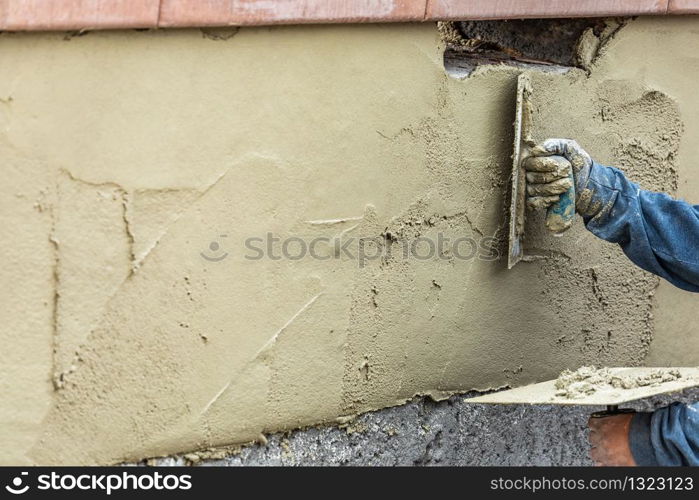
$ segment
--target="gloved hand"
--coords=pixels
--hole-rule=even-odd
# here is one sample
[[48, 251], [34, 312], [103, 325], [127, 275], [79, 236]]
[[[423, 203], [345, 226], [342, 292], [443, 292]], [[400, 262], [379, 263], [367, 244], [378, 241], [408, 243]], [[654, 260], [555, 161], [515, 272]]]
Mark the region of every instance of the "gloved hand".
[[562, 156], [554, 155], [547, 156], [531, 156], [525, 159], [524, 166], [527, 171], [526, 175], [527, 187], [527, 206], [531, 209], [547, 208], [558, 201], [561, 194], [565, 193], [573, 184], [571, 177], [572, 167], [569, 161]]
[[560, 195], [570, 187], [569, 177], [572, 168], [575, 188], [576, 211], [582, 215], [596, 215], [590, 212], [590, 204], [591, 194], [587, 188], [589, 178], [592, 165], [592, 158], [575, 140], [554, 138], [545, 141], [531, 149], [531, 156], [525, 159], [524, 166], [527, 171], [527, 203], [530, 208], [545, 208], [558, 201]]
[[589, 439], [591, 446], [590, 455], [596, 466], [635, 466], [636, 464], [631, 451], [629, 437], [629, 431], [634, 413], [622, 413], [606, 416], [591, 416], [588, 422], [589, 431]]

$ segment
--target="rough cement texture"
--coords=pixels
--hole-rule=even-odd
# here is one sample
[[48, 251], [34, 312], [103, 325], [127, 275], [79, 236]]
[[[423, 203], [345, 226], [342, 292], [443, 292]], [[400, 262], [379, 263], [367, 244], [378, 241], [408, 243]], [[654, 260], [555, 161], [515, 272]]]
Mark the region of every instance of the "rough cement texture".
[[[339, 26], [241, 29], [225, 39], [205, 37], [198, 31], [92, 33], [72, 38], [54, 34], [0, 34], [0, 65], [14, 70], [0, 75], [0, 149], [4, 178], [0, 187], [1, 267], [0, 312], [1, 463], [112, 464], [253, 441], [263, 434], [346, 421], [358, 414], [397, 405], [425, 394], [437, 400], [458, 393], [538, 382], [586, 364], [640, 365], [659, 338], [669, 364], [697, 365], [696, 327], [692, 300], [672, 306], [677, 334], [656, 318], [655, 292], [658, 280], [634, 268], [617, 249], [577, 227], [557, 241], [536, 230], [528, 232], [527, 249], [535, 258], [508, 271], [492, 250], [504, 247], [516, 68], [480, 68], [463, 81], [444, 73], [442, 44], [434, 24], [391, 26]], [[555, 80], [540, 77], [539, 133], [577, 137], [602, 162], [616, 162], [646, 186], [696, 194], [699, 176], [693, 168], [699, 142], [683, 138], [699, 134], [694, 83], [699, 72], [695, 19], [636, 20], [621, 30], [600, 53], [589, 72], [575, 69]], [[325, 238], [315, 258], [246, 260], [246, 240], [269, 232], [280, 238]], [[477, 240], [476, 255], [462, 260], [453, 250], [430, 259], [400, 258], [406, 243], [441, 237]], [[368, 238], [387, 253], [362, 263], [339, 252], [334, 244], [353, 237]]]
[[[385, 466], [402, 465], [583, 466], [593, 465], [588, 455], [587, 420], [591, 412], [605, 409], [601, 407], [574, 407], [527, 405], [489, 405], [464, 403], [462, 395], [438, 402], [424, 398], [399, 406], [362, 415], [344, 429], [333, 427], [315, 428], [267, 436], [267, 443], [247, 446], [235, 453], [216, 451], [200, 455], [194, 454], [152, 459], [145, 462], [150, 465], [192, 465], [219, 466], [258, 465], [374, 465]], [[693, 402], [699, 399], [699, 388], [676, 394], [656, 397], [621, 406], [648, 412], [674, 401]], [[209, 458], [220, 453], [223, 457]]]

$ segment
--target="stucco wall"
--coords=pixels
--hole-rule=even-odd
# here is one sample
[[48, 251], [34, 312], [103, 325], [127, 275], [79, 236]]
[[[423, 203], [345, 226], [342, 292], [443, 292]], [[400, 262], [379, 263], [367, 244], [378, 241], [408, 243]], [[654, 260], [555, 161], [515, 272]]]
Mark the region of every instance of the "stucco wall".
[[[534, 231], [529, 249], [542, 257], [509, 271], [492, 255], [503, 245], [516, 68], [482, 69], [461, 82], [444, 74], [440, 39], [434, 25], [247, 28], [204, 34], [200, 31], [90, 33], [76, 38], [55, 34], [0, 34], [0, 77], [0, 160], [3, 166], [0, 212], [3, 231], [0, 300], [2, 395], [2, 463], [110, 463], [254, 440], [264, 433], [327, 422], [343, 422], [348, 415], [402, 403], [420, 393], [439, 398], [458, 392], [521, 384], [554, 377], [561, 369], [592, 363], [697, 365], [699, 349], [691, 313], [696, 297], [679, 293], [631, 266], [614, 246], [598, 241], [579, 226], [558, 241]], [[698, 75], [696, 20], [639, 19], [626, 26], [608, 45], [589, 75], [581, 71], [542, 78], [540, 109], [540, 134], [575, 135], [600, 162], [618, 163], [640, 182], [691, 198], [699, 189], [694, 81]], [[302, 259], [271, 259], [266, 247], [248, 238], [278, 237], [274, 252], [290, 237], [318, 243]], [[462, 246], [425, 259], [440, 238]], [[402, 249], [415, 241], [414, 252], [404, 259]], [[286, 247], [296, 257], [299, 240]]]

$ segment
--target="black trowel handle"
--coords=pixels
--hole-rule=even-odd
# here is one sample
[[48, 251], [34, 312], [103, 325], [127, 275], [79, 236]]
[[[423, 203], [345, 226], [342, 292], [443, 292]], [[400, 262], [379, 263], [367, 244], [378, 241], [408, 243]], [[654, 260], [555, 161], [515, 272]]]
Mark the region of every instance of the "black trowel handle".
[[634, 410], [625, 408], [619, 409], [617, 405], [607, 405], [606, 410], [593, 413], [591, 416], [593, 418], [598, 418], [610, 416], [614, 415], [630, 413], [634, 413]]

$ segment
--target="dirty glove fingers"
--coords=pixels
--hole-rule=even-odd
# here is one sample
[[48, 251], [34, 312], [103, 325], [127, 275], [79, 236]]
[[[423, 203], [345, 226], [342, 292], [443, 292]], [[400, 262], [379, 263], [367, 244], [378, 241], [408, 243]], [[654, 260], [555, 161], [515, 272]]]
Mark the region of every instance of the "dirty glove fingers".
[[554, 172], [558, 170], [558, 163], [554, 158], [562, 158], [560, 157], [551, 156], [543, 157], [532, 156], [526, 158], [523, 163], [524, 168], [529, 172]]
[[538, 156], [557, 155], [566, 157], [569, 154], [582, 149], [575, 140], [560, 138], [550, 138], [532, 148], [532, 154]]
[[567, 191], [573, 184], [572, 180], [569, 177], [545, 184], [531, 184], [527, 185], [527, 194], [530, 196], [548, 196], [559, 195]]
[[527, 206], [530, 210], [545, 209], [559, 201], [560, 197], [558, 194], [554, 196], [531, 196], [527, 198]]
[[589, 154], [575, 141], [570, 139], [552, 138], [545, 141], [531, 150], [533, 155], [559, 155], [565, 157], [571, 164], [576, 174], [582, 170], [588, 170], [592, 164], [592, 160]]
[[[529, 157], [524, 160], [524, 168], [529, 172], [537, 172], [554, 173], [556, 176], [549, 176], [550, 180], [546, 181], [539, 181], [529, 180], [529, 174], [527, 180], [530, 182], [550, 182], [557, 179], [569, 176], [572, 171], [571, 166], [568, 160], [561, 156], [547, 156], [545, 157]], [[537, 176], [532, 176], [532, 179], [537, 178]]]
[[567, 178], [568, 174], [564, 173], [562, 174], [559, 172], [527, 172], [526, 177], [527, 183], [539, 184], [543, 184], [550, 183], [563, 178]]

